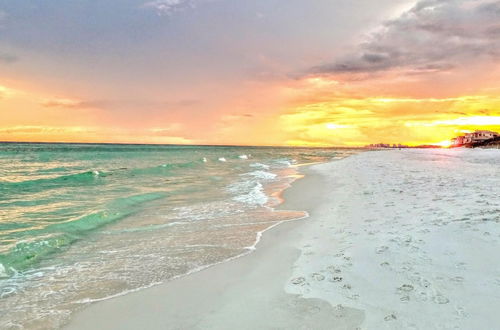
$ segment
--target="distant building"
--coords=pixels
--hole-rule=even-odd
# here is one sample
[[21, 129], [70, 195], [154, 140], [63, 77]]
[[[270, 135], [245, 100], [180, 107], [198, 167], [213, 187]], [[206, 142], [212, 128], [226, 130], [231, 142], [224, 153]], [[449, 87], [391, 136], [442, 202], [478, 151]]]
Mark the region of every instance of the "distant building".
[[406, 145], [398, 144], [394, 144], [378, 143], [379, 144], [374, 144], [366, 145], [365, 148], [408, 148], [408, 146]]
[[485, 130], [477, 130], [477, 131], [470, 133], [468, 133], [463, 136], [456, 137], [455, 139], [452, 139], [452, 146], [454, 147], [465, 146], [463, 145], [469, 146], [474, 144], [483, 142], [487, 140], [493, 139], [500, 136], [500, 134], [496, 132]]
[[456, 146], [460, 146], [464, 144], [464, 140], [465, 136], [459, 136], [453, 139], [452, 140], [452, 145]]

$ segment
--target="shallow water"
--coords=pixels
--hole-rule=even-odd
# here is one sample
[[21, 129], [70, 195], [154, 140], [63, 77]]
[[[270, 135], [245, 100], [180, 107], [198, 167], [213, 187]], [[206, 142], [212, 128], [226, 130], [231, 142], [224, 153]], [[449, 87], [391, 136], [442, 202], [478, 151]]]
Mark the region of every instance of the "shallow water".
[[297, 166], [305, 163], [326, 161], [350, 154], [353, 150], [291, 148], [123, 145], [35, 144], [9, 144], [0, 144], [0, 328], [57, 328], [64, 324], [73, 312], [88, 303], [146, 287], [246, 253], [254, 247], [258, 233], [281, 221], [304, 217], [301, 211], [276, 211], [272, 208], [279, 203], [279, 195], [297, 176]]

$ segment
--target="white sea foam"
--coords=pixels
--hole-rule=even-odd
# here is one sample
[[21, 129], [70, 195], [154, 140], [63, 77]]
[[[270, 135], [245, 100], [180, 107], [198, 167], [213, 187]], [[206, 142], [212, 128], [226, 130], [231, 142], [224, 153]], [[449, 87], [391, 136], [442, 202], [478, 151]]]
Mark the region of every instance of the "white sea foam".
[[96, 170], [92, 171], [92, 174], [97, 177], [98, 176], [100, 175], [100, 172]]
[[2, 263], [0, 263], [0, 278], [5, 278], [9, 277], [6, 269]]
[[277, 176], [278, 175], [270, 172], [260, 170], [256, 170], [258, 171], [249, 172], [242, 175], [248, 176], [252, 176], [259, 179], [268, 180], [272, 180], [276, 178]]
[[265, 164], [259, 163], [253, 163], [249, 165], [251, 167], [265, 169], [269, 169], [270, 167], [270, 166]]
[[185, 206], [177, 207], [173, 209], [176, 213], [176, 217], [180, 219], [184, 219], [196, 221], [211, 219], [223, 216], [227, 216], [236, 214], [244, 212], [244, 210], [235, 209], [233, 204], [231, 203], [220, 201], [216, 202], [197, 204], [189, 206]]
[[222, 157], [218, 158], [218, 161], [222, 162], [226, 162], [227, 161], [226, 158]]
[[205, 157], [203, 157], [202, 160], [204, 163], [208, 162], [207, 158]]
[[239, 158], [242, 159], [247, 160], [249, 158], [248, 155], [242, 154], [244, 155], [240, 155]]
[[139, 227], [127, 228], [118, 230], [102, 231], [103, 234], [113, 234], [129, 232], [139, 232], [156, 230], [173, 226], [185, 224], [185, 222], [179, 221], [173, 221], [175, 222], [171, 222], [163, 224], [150, 225]]
[[283, 165], [287, 167], [291, 167], [293, 162], [294, 162], [292, 159], [292, 162], [287, 160], [279, 160], [275, 162], [281, 165]]
[[258, 244], [262, 238], [263, 234], [267, 231], [283, 223], [293, 221], [301, 220], [309, 217], [310, 216], [308, 212], [304, 211], [304, 215], [301, 217], [276, 222], [265, 229], [256, 233], [256, 239], [253, 245], [245, 247], [246, 250], [252, 251], [256, 250]]
[[268, 201], [268, 197], [265, 193], [262, 184], [258, 182], [255, 185], [249, 192], [244, 194], [233, 197], [233, 200], [244, 203], [252, 205], [265, 205]]

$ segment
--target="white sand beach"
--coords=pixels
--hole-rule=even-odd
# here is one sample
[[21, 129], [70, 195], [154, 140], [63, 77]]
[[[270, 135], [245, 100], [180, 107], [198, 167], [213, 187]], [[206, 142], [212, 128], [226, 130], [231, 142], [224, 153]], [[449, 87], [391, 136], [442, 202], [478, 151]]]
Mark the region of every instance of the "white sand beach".
[[368, 151], [340, 160], [304, 168], [305, 178], [296, 182], [284, 194], [286, 202], [280, 208], [309, 211], [309, 218], [281, 224], [265, 232], [255, 251], [248, 255], [151, 288], [94, 304], [75, 315], [67, 329], [498, 329], [500, 322], [500, 154], [497, 150], [464, 149], [446, 150], [408, 150]]

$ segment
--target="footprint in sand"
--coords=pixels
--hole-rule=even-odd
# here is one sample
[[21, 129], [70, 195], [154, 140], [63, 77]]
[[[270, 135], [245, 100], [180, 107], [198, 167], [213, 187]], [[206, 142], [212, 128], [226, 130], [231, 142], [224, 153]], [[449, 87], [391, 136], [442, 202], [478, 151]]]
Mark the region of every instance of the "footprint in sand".
[[405, 262], [401, 268], [402, 271], [407, 272], [411, 271], [413, 270], [413, 266], [409, 263], [407, 263]]
[[344, 279], [342, 277], [338, 276], [334, 276], [328, 280], [331, 282], [340, 282]]
[[419, 278], [419, 284], [421, 287], [428, 288], [431, 284], [427, 279], [423, 278]]
[[455, 315], [459, 317], [467, 317], [468, 315], [468, 314], [463, 307], [459, 306], [456, 306], [455, 309]]
[[456, 276], [449, 279], [452, 281], [458, 283], [460, 283], [464, 281], [464, 278], [461, 276]]
[[402, 292], [410, 292], [414, 290], [414, 289], [413, 285], [408, 284], [404, 284], [398, 288], [397, 291], [401, 293]]
[[381, 254], [387, 251], [390, 248], [387, 246], [379, 246], [381, 247], [377, 247], [375, 250], [375, 251], [377, 254]]
[[417, 296], [416, 295], [417, 300], [425, 302], [426, 301], [428, 301], [428, 294], [426, 292], [422, 291], [420, 292], [419, 292]]
[[397, 319], [396, 315], [393, 313], [391, 314], [390, 314], [384, 317], [384, 320], [387, 321], [393, 321]]
[[345, 317], [346, 311], [344, 306], [340, 304], [339, 304], [334, 307], [333, 308], [333, 313], [336, 317], [341, 318], [341, 317]]
[[313, 273], [311, 276], [314, 280], [319, 281], [323, 281], [325, 278], [325, 276], [319, 273]]
[[292, 284], [297, 285], [302, 285], [306, 284], [306, 279], [303, 277], [298, 277], [291, 280], [291, 282]]
[[390, 266], [389, 262], [385, 261], [385, 262], [380, 263], [380, 266], [385, 268], [389, 268]]
[[433, 301], [438, 304], [445, 304], [449, 303], [449, 299], [444, 296], [440, 294], [437, 294], [437, 295], [433, 297]]
[[420, 249], [416, 246], [410, 246], [409, 249], [410, 252], [415, 253], [419, 251]]
[[333, 265], [327, 267], [327, 271], [328, 271], [333, 274], [336, 273], [336, 274], [341, 273], [341, 269]]

